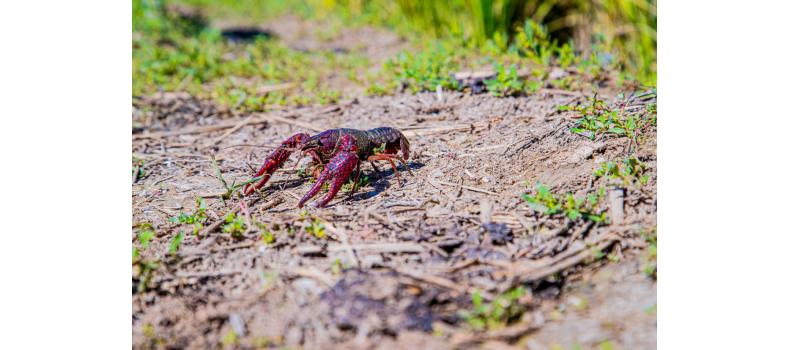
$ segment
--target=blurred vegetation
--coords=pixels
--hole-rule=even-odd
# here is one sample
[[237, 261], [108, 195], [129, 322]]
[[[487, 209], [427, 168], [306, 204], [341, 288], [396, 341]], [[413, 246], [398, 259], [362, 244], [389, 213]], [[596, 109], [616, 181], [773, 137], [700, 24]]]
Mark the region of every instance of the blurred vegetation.
[[512, 43], [526, 20], [542, 25], [549, 37], [556, 39], [563, 43], [575, 43], [575, 48], [588, 55], [594, 51], [605, 52], [617, 58], [618, 69], [623, 70], [646, 83], [654, 82], [656, 74], [657, 15], [655, 0], [547, 0], [539, 1], [517, 0], [444, 0], [436, 1], [398, 0], [396, 12], [402, 14], [406, 21], [396, 21], [410, 27], [419, 29], [436, 36], [460, 36], [477, 47], [484, 47], [490, 43]]
[[249, 0], [231, 2], [234, 9], [229, 8], [220, 1], [202, 0], [184, 0], [189, 3], [205, 6], [226, 16], [234, 12], [250, 14], [249, 8], [256, 8], [263, 18], [290, 12], [308, 19], [340, 18], [344, 23], [378, 25], [394, 29], [403, 34], [421, 36], [428, 35], [438, 38], [457, 37], [473, 46], [483, 48], [492, 42], [496, 44], [511, 43], [527, 20], [544, 26], [549, 37], [556, 39], [562, 43], [571, 42], [583, 53], [588, 55], [594, 51], [606, 52], [617, 58], [619, 68], [646, 83], [655, 82], [656, 68], [657, 19], [656, 0], [439, 0], [431, 1], [409, 0], [320, 0], [264, 1], [258, 2]]
[[[452, 0], [430, 1], [404, 0], [282, 0], [262, 1], [172, 0], [133, 0], [133, 94], [144, 95], [159, 91], [187, 91], [233, 109], [262, 110], [272, 106], [334, 103], [344, 95], [342, 87], [355, 85], [368, 94], [389, 94], [404, 89], [414, 92], [441, 88], [453, 90], [465, 88], [451, 74], [464, 69], [493, 68], [497, 76], [484, 83], [494, 95], [505, 96], [532, 92], [542, 87], [578, 90], [615, 75], [619, 84], [630, 82], [654, 87], [656, 79], [656, 6], [654, 0], [554, 0], [536, 1]], [[257, 25], [284, 15], [291, 15], [318, 23], [321, 39], [330, 40], [346, 27], [372, 26], [392, 30], [407, 41], [409, 49], [377, 65], [371, 62], [365, 53], [354, 50], [297, 50], [263, 34], [241, 43], [228, 40], [211, 23], [217, 21], [242, 25]], [[550, 74], [559, 67], [571, 74]], [[515, 73], [522, 68], [529, 68], [526, 75]]]

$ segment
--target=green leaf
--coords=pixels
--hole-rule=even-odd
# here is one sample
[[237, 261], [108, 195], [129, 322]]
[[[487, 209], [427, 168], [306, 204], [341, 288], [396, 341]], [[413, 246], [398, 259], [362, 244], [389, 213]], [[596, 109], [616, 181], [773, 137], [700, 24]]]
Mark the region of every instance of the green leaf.
[[184, 238], [184, 234], [183, 231], [179, 231], [179, 233], [175, 236], [173, 238], [170, 243], [169, 252], [170, 255], [175, 255], [179, 249], [180, 245]]
[[147, 249], [151, 240], [155, 235], [155, 231], [151, 228], [146, 227], [146, 228], [138, 232], [138, 240], [140, 244], [143, 249]]

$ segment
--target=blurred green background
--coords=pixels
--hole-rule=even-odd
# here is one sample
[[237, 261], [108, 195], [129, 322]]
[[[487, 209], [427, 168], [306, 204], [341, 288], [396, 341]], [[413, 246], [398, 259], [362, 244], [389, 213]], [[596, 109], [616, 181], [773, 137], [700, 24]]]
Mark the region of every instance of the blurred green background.
[[[547, 83], [551, 67], [574, 68], [596, 80], [601, 71], [614, 72], [619, 82], [630, 81], [646, 86], [655, 86], [657, 25], [655, 0], [514, 0], [447, 0], [429, 1], [407, 0], [243, 0], [233, 1], [199, 0], [133, 0], [133, 71], [135, 95], [164, 90], [184, 90], [214, 98], [221, 103], [258, 109], [268, 104], [330, 103], [343, 95], [325, 82], [331, 71], [342, 71], [348, 80], [364, 86], [369, 94], [391, 93], [407, 82], [413, 91], [428, 90], [440, 85], [450, 88], [456, 87], [447, 78], [454, 69], [493, 66], [500, 72], [502, 87], [532, 89], [549, 85], [572, 90], [583, 86], [570, 81]], [[355, 52], [300, 52], [274, 40], [262, 39], [241, 46], [225, 42], [207, 22], [220, 19], [249, 25], [262, 23], [286, 15], [322, 24], [328, 36], [339, 29], [367, 26], [393, 31], [410, 43], [411, 49], [387, 61], [383, 69], [360, 69], [370, 64], [365, 56]], [[243, 83], [229, 77], [255, 79], [268, 84], [298, 82], [299, 95], [275, 92], [260, 96]], [[522, 82], [514, 82], [508, 69], [523, 66], [537, 67], [531, 77]], [[167, 11], [174, 5], [197, 9], [204, 18], [187, 18]]]

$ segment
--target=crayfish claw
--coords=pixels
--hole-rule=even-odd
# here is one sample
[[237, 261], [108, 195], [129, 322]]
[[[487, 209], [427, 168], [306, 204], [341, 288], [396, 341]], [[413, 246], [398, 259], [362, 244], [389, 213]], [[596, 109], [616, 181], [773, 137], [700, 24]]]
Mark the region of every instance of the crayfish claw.
[[309, 139], [309, 135], [302, 133], [297, 133], [281, 143], [281, 145], [267, 157], [259, 170], [254, 176], [253, 178], [262, 177], [255, 184], [247, 184], [243, 189], [243, 194], [246, 196], [251, 194], [256, 190], [264, 186], [274, 172], [282, 166], [285, 161], [289, 158], [293, 151], [302, 146], [305, 141]]

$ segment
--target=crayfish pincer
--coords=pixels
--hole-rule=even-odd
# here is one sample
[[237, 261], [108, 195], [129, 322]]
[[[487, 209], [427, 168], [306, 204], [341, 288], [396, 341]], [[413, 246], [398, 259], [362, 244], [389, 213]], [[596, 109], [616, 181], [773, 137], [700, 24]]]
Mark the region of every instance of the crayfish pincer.
[[246, 185], [243, 191], [244, 195], [249, 195], [266, 184], [275, 171], [280, 168], [293, 152], [297, 150], [311, 157], [314, 167], [313, 175], [318, 177], [317, 181], [307, 194], [299, 202], [300, 209], [310, 198], [316, 195], [326, 181], [331, 181], [329, 192], [322, 200], [317, 203], [317, 207], [323, 207], [333, 199], [342, 186], [350, 177], [353, 171], [356, 170], [356, 177], [352, 188], [351, 195], [355, 192], [361, 170], [360, 162], [367, 159], [375, 169], [374, 160], [385, 160], [389, 162], [400, 186], [400, 178], [394, 159], [399, 160], [407, 170], [411, 173], [406, 161], [409, 157], [409, 142], [400, 130], [389, 127], [381, 127], [369, 130], [361, 130], [344, 128], [327, 130], [313, 136], [302, 133], [298, 133], [283, 141], [280, 146], [267, 157], [259, 171], [255, 174], [255, 178], [261, 177], [256, 183]]

